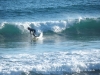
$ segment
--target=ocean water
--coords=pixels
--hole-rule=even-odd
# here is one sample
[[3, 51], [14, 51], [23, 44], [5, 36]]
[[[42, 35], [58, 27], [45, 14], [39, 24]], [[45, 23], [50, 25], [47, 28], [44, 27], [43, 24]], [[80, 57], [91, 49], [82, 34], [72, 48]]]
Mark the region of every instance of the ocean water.
[[[0, 0], [0, 75], [100, 75], [100, 0], [49, 0]], [[43, 36], [36, 40], [34, 40], [27, 29], [27, 27], [30, 27], [36, 29], [37, 34], [40, 33], [44, 34], [43, 35]]]

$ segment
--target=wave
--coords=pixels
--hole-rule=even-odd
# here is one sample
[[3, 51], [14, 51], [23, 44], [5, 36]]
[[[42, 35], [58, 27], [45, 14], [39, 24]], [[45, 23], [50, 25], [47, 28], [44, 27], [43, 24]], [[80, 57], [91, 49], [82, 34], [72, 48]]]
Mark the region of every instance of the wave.
[[[90, 50], [83, 50], [85, 51], [79, 50], [81, 51], [77, 50], [79, 51], [63, 52], [53, 52], [45, 53], [35, 54], [37, 55], [33, 54], [25, 54], [9, 55], [1, 56], [0, 58], [1, 60], [0, 65], [1, 63], [0, 71], [0, 75], [5, 75], [3, 74], [10, 75], [58, 75], [75, 74], [75, 75], [79, 73], [79, 75], [83, 73], [84, 75], [84, 73], [88, 75], [92, 74], [93, 75], [97, 75], [99, 71], [100, 74], [100, 58], [99, 60], [100, 54], [99, 56], [100, 50], [92, 50], [90, 53]], [[10, 65], [7, 65], [8, 64]]]
[[100, 33], [99, 34], [100, 30], [100, 18], [81, 18], [81, 17], [78, 19], [71, 19], [59, 21], [50, 21], [34, 22], [4, 22], [0, 23], [0, 36], [5, 37], [10, 37], [14, 36], [12, 37], [24, 36], [24, 37], [28, 35], [29, 35], [29, 30], [28, 32], [27, 27], [30, 27], [36, 29], [37, 32], [42, 32], [45, 34], [43, 35], [48, 34], [49, 36], [49, 33], [53, 34], [60, 33], [64, 35], [99, 35]]
[[100, 20], [98, 19], [91, 19], [87, 18], [85, 19], [79, 21], [81, 22], [76, 22], [71, 26], [64, 31], [65, 33], [72, 34], [85, 34], [91, 35], [95, 34], [93, 35], [99, 34], [100, 30]]

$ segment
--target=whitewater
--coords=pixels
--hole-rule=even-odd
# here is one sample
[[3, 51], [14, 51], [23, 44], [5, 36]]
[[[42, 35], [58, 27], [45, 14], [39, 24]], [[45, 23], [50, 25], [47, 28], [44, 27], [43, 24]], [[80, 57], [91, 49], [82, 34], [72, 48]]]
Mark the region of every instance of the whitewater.
[[[27, 0], [0, 0], [0, 75], [100, 75], [100, 0], [76, 0], [78, 1], [72, 0]], [[28, 26], [35, 29], [37, 34], [43, 33], [42, 34], [42, 35], [38, 40], [34, 40], [32, 36], [28, 30]]]

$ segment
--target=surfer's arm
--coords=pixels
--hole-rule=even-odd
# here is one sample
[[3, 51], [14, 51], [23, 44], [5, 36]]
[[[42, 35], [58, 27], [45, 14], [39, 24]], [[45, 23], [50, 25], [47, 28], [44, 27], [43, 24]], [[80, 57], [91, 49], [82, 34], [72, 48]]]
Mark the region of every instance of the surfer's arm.
[[30, 29], [30, 35], [32, 31]]

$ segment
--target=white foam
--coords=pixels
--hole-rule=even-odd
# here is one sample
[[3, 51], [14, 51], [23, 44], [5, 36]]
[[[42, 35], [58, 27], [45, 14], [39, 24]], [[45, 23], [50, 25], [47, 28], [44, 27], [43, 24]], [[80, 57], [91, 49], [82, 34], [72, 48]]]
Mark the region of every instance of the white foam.
[[86, 50], [81, 51], [80, 49], [80, 51], [64, 52], [55, 52], [35, 54], [25, 54], [11, 55], [7, 55], [3, 56], [2, 55], [3, 59], [1, 59], [0, 64], [0, 74], [16, 75], [20, 75], [22, 71], [23, 72], [29, 73], [29, 71], [37, 72], [45, 74], [56, 73], [54, 74], [60, 73], [58, 74], [63, 74], [63, 72], [67, 72], [70, 73], [75, 72], [88, 71], [92, 71], [96, 69], [100, 69], [100, 50], [91, 50], [91, 53], [90, 50], [84, 51]]
[[1, 23], [0, 24], [0, 29], [2, 29], [4, 27], [5, 23], [6, 23], [8, 22], [3, 22]]
[[31, 27], [37, 29], [41, 30], [45, 32], [46, 31], [50, 31], [48, 30], [52, 31], [57, 32], [64, 30], [66, 27], [66, 23], [68, 22], [64, 21], [47, 21], [45, 22], [32, 22], [30, 25]]
[[[38, 22], [3, 22], [0, 24], [0, 28], [2, 28], [6, 25], [4, 24], [8, 24], [9, 26], [9, 24], [14, 25], [21, 30], [23, 31], [21, 32], [26, 32], [27, 34], [28, 30], [27, 28], [30, 27], [36, 29], [37, 34], [40, 30], [42, 32], [51, 31], [56, 32], [60, 32], [66, 29], [67, 28], [68, 28], [78, 23], [80, 23], [81, 20], [86, 20], [86, 18], [79, 16], [78, 15], [78, 19], [73, 18], [75, 19], [69, 19], [63, 20], [59, 21], [61, 20], [55, 21], [44, 21], [40, 22], [42, 21]], [[89, 18], [97, 21], [99, 20], [96, 18]]]
[[[23, 29], [27, 30], [27, 27], [30, 27], [36, 29], [38, 31], [46, 31], [50, 30], [53, 31], [58, 32], [65, 29], [66, 27], [66, 23], [68, 22], [64, 21], [45, 21], [43, 22], [9, 22], [11, 23], [7, 22], [4, 22], [0, 24], [1, 29], [3, 27], [4, 27], [5, 24], [9, 24], [14, 25], [18, 27], [23, 30]], [[58, 30], [57, 31], [57, 29], [58, 29]]]

